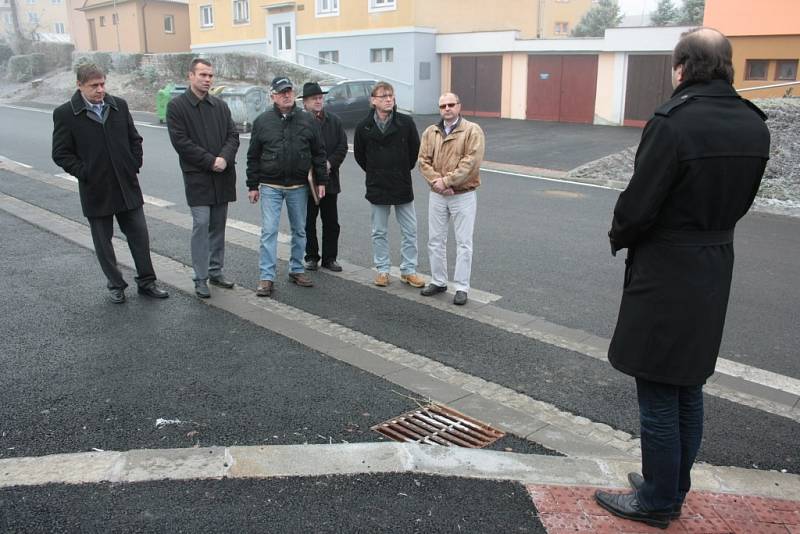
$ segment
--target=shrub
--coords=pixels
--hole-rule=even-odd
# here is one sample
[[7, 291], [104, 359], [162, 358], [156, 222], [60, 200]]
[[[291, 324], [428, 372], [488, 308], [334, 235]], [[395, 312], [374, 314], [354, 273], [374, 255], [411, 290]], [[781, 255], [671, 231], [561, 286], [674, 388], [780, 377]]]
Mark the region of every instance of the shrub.
[[45, 58], [44, 54], [38, 53], [12, 56], [8, 59], [7, 76], [12, 80], [18, 82], [22, 82], [31, 80], [38, 76], [42, 75], [45, 71]]

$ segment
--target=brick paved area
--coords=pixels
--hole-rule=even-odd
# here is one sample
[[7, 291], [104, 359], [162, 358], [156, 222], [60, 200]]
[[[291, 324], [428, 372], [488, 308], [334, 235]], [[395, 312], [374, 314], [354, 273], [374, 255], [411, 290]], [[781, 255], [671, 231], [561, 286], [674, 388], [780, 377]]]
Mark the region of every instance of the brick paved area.
[[667, 530], [650, 527], [642, 523], [624, 520], [613, 516], [595, 503], [593, 496], [597, 488], [581, 486], [528, 485], [528, 490], [537, 509], [539, 518], [549, 534], [556, 534], [580, 532], [591, 533], [652, 533], [656, 532], [706, 534], [800, 534], [800, 501], [794, 501], [705, 492], [690, 492], [683, 507], [683, 513], [680, 519], [672, 522]]

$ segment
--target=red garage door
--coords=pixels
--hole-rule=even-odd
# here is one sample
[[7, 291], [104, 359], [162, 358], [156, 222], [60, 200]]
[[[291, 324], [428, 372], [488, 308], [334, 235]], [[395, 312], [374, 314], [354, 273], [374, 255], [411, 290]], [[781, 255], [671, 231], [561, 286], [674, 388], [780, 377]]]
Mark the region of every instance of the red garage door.
[[461, 114], [466, 115], [471, 115], [493, 117], [499, 117], [501, 110], [502, 62], [502, 56], [452, 56], [451, 61], [451, 90], [459, 95], [462, 105]]
[[542, 120], [593, 124], [594, 115], [597, 74], [597, 55], [529, 55], [528, 70], [528, 85], [526, 117], [531, 120]]

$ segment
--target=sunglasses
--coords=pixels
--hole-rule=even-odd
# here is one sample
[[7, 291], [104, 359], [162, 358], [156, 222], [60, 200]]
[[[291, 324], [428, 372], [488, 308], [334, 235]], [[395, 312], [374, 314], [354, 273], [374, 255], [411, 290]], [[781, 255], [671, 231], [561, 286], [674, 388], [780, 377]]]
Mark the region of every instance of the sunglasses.
[[439, 109], [442, 109], [454, 107], [460, 104], [461, 103], [444, 103], [446, 104], [441, 104], [439, 105]]

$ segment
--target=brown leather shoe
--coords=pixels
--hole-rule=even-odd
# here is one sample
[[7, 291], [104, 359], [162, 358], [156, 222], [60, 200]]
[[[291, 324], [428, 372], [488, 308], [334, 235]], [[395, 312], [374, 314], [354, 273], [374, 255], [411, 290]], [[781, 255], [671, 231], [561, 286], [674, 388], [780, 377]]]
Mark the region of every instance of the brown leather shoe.
[[273, 287], [273, 281], [269, 280], [260, 280], [258, 284], [256, 292], [256, 296], [263, 297], [267, 297], [271, 296], [272, 291]]
[[384, 272], [379, 272], [376, 276], [373, 283], [377, 286], [384, 287], [388, 286], [390, 282], [390, 278], [388, 273]]
[[299, 286], [304, 287], [313, 287], [313, 281], [304, 273], [290, 273], [289, 277], [291, 281]]
[[421, 288], [425, 286], [425, 279], [417, 274], [416, 273], [412, 273], [407, 275], [401, 275], [401, 281], [410, 285], [417, 288]]

